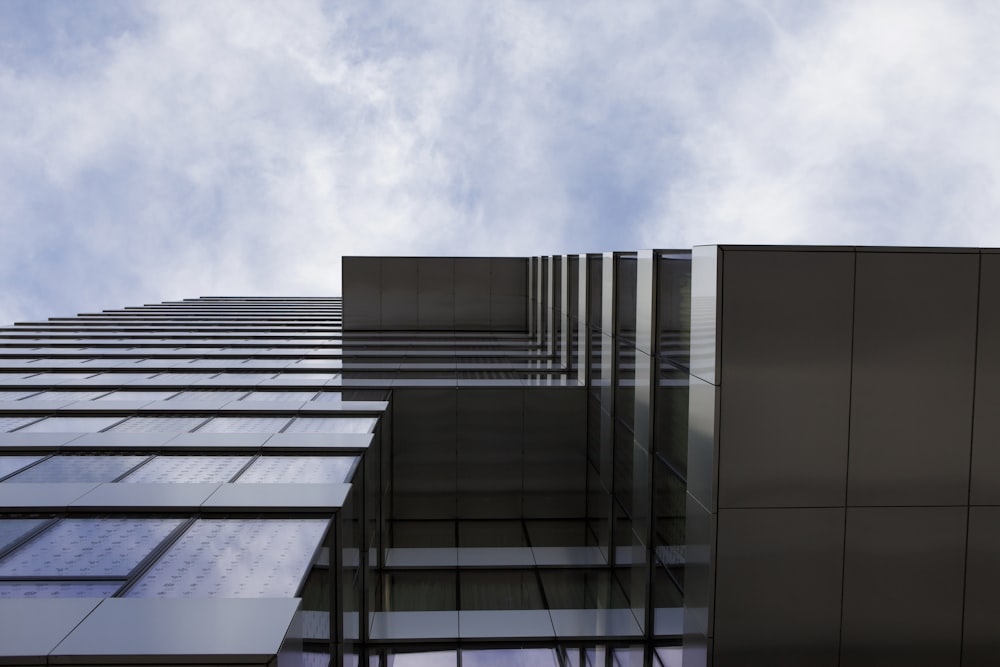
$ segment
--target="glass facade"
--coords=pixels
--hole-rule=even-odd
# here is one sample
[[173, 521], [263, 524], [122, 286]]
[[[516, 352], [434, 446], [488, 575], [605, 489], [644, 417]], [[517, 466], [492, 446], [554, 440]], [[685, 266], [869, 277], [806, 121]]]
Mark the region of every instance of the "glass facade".
[[[295, 607], [273, 652], [290, 665], [678, 665], [685, 554], [684, 537], [689, 259], [684, 253], [656, 252], [523, 259], [386, 259], [374, 274], [378, 292], [359, 302], [369, 285], [345, 265], [345, 298], [206, 297], [88, 314], [0, 330], [0, 600], [91, 600], [107, 611], [160, 602], [164, 620], [183, 603], [193, 619], [205, 600], [225, 600], [238, 612], [260, 600], [292, 600]], [[108, 655], [130, 664], [145, 661], [110, 642]], [[92, 631], [82, 620], [70, 634], [84, 641]]]

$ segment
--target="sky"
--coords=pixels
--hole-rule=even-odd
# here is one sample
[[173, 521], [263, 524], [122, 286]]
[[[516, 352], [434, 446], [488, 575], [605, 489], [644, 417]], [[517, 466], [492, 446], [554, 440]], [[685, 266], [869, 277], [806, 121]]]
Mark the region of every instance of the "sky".
[[970, 0], [648, 0], [612, 1], [299, 0], [0, 0], [0, 324], [204, 295], [339, 295], [342, 255], [540, 255], [723, 243], [1000, 246], [1000, 2]]

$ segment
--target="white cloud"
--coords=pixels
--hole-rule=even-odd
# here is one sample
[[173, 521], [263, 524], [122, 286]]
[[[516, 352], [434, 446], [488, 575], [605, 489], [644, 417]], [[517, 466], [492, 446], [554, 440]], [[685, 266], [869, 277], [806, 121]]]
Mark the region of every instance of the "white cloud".
[[113, 5], [104, 13], [70, 2], [6, 3], [0, 26], [0, 283], [5, 287], [0, 320], [22, 319], [209, 293], [318, 294], [339, 292], [339, 256], [346, 254], [536, 254], [719, 242], [992, 243], [1000, 159], [992, 154], [1000, 95], [989, 80], [996, 64], [997, 13], [989, 3], [879, 2], [795, 3], [769, 2], [631, 3], [502, 1], [481, 5], [438, 1], [366, 3], [171, 0]]

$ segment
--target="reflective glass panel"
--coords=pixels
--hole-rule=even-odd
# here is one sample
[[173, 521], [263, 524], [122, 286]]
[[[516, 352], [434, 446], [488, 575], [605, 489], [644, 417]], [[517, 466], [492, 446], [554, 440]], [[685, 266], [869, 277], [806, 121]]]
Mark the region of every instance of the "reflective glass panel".
[[289, 417], [218, 417], [211, 420], [198, 429], [198, 433], [278, 433], [288, 421]]
[[155, 391], [117, 391], [103, 396], [96, 400], [107, 401], [130, 400], [146, 400], [151, 401], [168, 399], [176, 393], [172, 391], [159, 392]]
[[48, 519], [0, 519], [0, 552], [18, 540], [31, 531], [45, 523]]
[[462, 667], [557, 667], [558, 663], [554, 648], [513, 648], [508, 649], [462, 650]]
[[203, 519], [196, 522], [157, 562], [128, 593], [127, 597], [294, 597], [306, 574], [328, 525], [326, 519]]
[[313, 400], [323, 402], [334, 402], [338, 403], [342, 402], [342, 393], [337, 391], [319, 391]]
[[184, 391], [177, 394], [170, 400], [237, 400], [244, 396], [247, 392], [243, 391], [209, 391]]
[[0, 416], [0, 432], [9, 432], [37, 420], [37, 417], [4, 417]]
[[242, 400], [257, 401], [306, 401], [311, 400], [315, 392], [307, 391], [255, 391], [246, 395]]
[[69, 456], [54, 456], [8, 479], [5, 483], [95, 482], [110, 482], [145, 460], [146, 456], [84, 455], [71, 455]]
[[123, 418], [115, 416], [113, 417], [50, 417], [21, 429], [20, 432], [98, 432], [114, 424]]
[[278, 456], [265, 456], [258, 459], [238, 478], [237, 482], [252, 483], [337, 483], [346, 481], [349, 472], [357, 457], [311, 456], [290, 457]]
[[21, 399], [36, 393], [32, 391], [0, 391], [0, 401], [12, 401]]
[[182, 523], [182, 519], [83, 518], [79, 519], [64, 519], [0, 560], [0, 576], [50, 577], [61, 576], [69, 577], [90, 576], [124, 577], [174, 529]]
[[37, 456], [0, 456], [0, 479], [38, 460], [43, 457]]
[[107, 389], [97, 391], [51, 391], [43, 392], [33, 397], [33, 400], [58, 400], [62, 401], [81, 400], [93, 400], [108, 393]]
[[123, 483], [222, 483], [227, 482], [250, 460], [250, 456], [193, 456], [157, 456], [121, 481]]
[[190, 431], [206, 420], [202, 417], [170, 416], [172, 417], [133, 417], [114, 427], [110, 432], [155, 432], [178, 433]]
[[367, 433], [372, 432], [377, 421], [377, 417], [301, 417], [294, 420], [285, 431], [289, 433]]
[[114, 594], [125, 580], [120, 581], [48, 582], [0, 582], [0, 599], [8, 599], [15, 598], [22, 599], [63, 598], [94, 598], [109, 597]]

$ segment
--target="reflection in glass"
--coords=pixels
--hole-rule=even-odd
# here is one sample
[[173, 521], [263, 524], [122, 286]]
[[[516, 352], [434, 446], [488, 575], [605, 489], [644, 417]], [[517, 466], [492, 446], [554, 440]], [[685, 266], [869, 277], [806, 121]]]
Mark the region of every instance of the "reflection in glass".
[[204, 421], [205, 417], [172, 416], [168, 417], [133, 417], [119, 424], [110, 430], [110, 432], [158, 433], [180, 433], [190, 431]]
[[26, 599], [59, 598], [95, 598], [110, 597], [122, 586], [123, 581], [107, 581], [87, 582], [71, 581], [55, 582], [51, 581], [41, 582], [27, 581], [9, 582], [0, 582], [0, 599], [9, 599], [13, 598]]
[[29, 533], [48, 521], [47, 519], [0, 519], [0, 552], [22, 538]]
[[292, 457], [266, 456], [258, 459], [238, 478], [237, 482], [251, 483], [344, 483], [357, 457], [311, 456]]
[[83, 576], [124, 577], [175, 528], [181, 524], [181, 519], [84, 518], [80, 519], [62, 519], [56, 524], [0, 560], [0, 576], [47, 577], [78, 577]]
[[9, 432], [37, 420], [37, 417], [0, 417], [0, 432]]
[[42, 483], [65, 482], [110, 482], [148, 458], [143, 456], [92, 455], [69, 455], [67, 456], [54, 456], [8, 479], [3, 483]]
[[201, 519], [191, 526], [126, 595], [130, 597], [295, 597], [329, 524], [325, 519]]
[[462, 650], [462, 667], [557, 667], [558, 663], [554, 648], [514, 648], [512, 649]]
[[377, 417], [301, 417], [296, 419], [285, 429], [286, 433], [371, 433], [377, 421]]
[[212, 419], [198, 429], [198, 433], [279, 433], [288, 421], [289, 417], [217, 417]]
[[98, 432], [120, 421], [121, 417], [51, 417], [22, 428], [18, 432]]
[[37, 461], [43, 457], [37, 456], [0, 456], [0, 479], [14, 472], [23, 468], [28, 465]]
[[137, 470], [120, 481], [123, 483], [226, 483], [250, 460], [250, 456], [208, 456], [190, 455], [188, 456], [157, 456]]
[[150, 401], [167, 399], [177, 393], [172, 391], [116, 391], [105, 395], [95, 400], [106, 401], [133, 400], [143, 400]]

